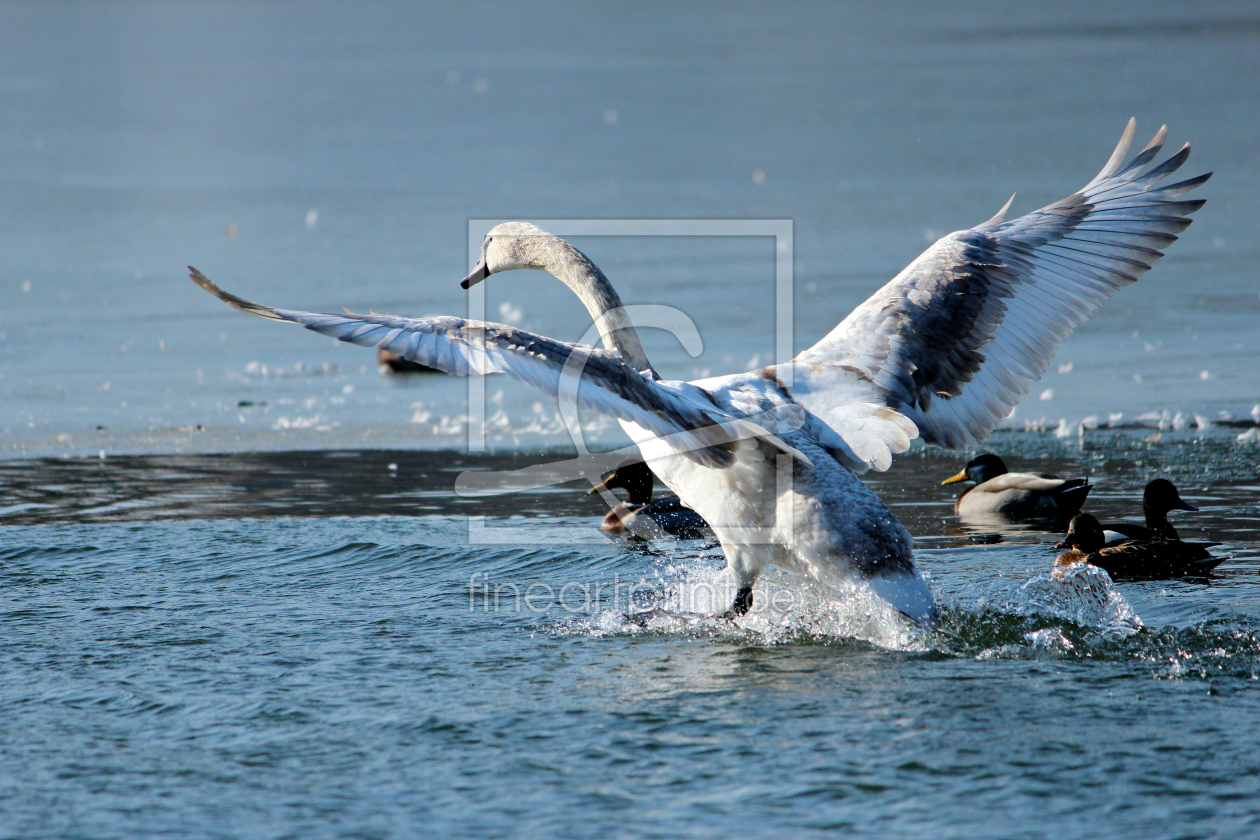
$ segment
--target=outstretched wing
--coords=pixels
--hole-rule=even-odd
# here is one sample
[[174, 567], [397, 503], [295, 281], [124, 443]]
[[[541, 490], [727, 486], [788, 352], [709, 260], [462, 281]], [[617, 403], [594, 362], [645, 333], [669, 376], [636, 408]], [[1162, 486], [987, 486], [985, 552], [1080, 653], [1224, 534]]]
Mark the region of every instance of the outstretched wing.
[[650, 380], [623, 363], [616, 352], [556, 340], [508, 326], [453, 317], [415, 319], [381, 315], [325, 314], [273, 308], [227, 293], [190, 266], [191, 277], [198, 285], [238, 309], [264, 318], [297, 323], [319, 333], [359, 345], [389, 350], [401, 357], [454, 375], [501, 373], [535, 386], [552, 396], [574, 400], [578, 406], [635, 423], [662, 437], [676, 451], [707, 467], [727, 467], [734, 461], [726, 446], [738, 436], [747, 436], [753, 425], [738, 419], [721, 417], [713, 408], [701, 407]]
[[1205, 203], [1181, 197], [1206, 181], [1211, 173], [1159, 188], [1155, 185], [1186, 162], [1188, 145], [1157, 166], [1147, 169], [1162, 147], [1165, 129], [1125, 165], [1135, 125], [1131, 119], [1116, 149], [1097, 178], [1060, 202], [1004, 223], [1005, 208], [985, 224], [943, 237], [852, 313], [819, 343], [797, 356], [779, 376], [790, 382], [793, 396], [845, 437], [847, 427], [862, 423], [863, 444], [877, 456], [865, 459], [870, 466], [885, 468], [894, 452], [904, 451], [904, 427], [874, 422], [877, 409], [892, 409], [913, 421], [924, 441], [955, 449], [980, 444], [1041, 376], [1064, 338], [1107, 298], [1146, 271], [1190, 223], [1188, 216]]

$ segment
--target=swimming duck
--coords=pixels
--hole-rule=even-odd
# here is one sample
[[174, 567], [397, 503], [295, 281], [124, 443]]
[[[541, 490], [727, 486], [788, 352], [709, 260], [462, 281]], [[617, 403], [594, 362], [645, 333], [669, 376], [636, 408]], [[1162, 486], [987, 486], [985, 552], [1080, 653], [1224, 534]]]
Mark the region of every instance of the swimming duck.
[[654, 475], [643, 461], [629, 461], [602, 476], [603, 481], [590, 490], [591, 494], [620, 487], [627, 491], [626, 500], [616, 505], [604, 518], [600, 530], [612, 534], [633, 534], [647, 538], [668, 534], [683, 539], [697, 539], [714, 536], [709, 525], [699, 514], [683, 505], [676, 494], [652, 501]]
[[1081, 563], [1088, 563], [1106, 570], [1113, 579], [1156, 580], [1176, 577], [1205, 575], [1227, 558], [1214, 557], [1208, 553], [1206, 545], [1159, 539], [1132, 539], [1108, 545], [1104, 544], [1103, 529], [1096, 518], [1088, 514], [1078, 514], [1071, 521], [1067, 535], [1056, 547], [1069, 549], [1055, 559], [1056, 577], [1062, 568]]
[[999, 513], [1013, 517], [1042, 518], [1068, 517], [1079, 511], [1092, 487], [1085, 478], [1067, 479], [1056, 476], [1008, 472], [1006, 465], [997, 455], [983, 454], [971, 460], [962, 471], [942, 482], [942, 486], [971, 480], [975, 485], [960, 494], [955, 504], [955, 514]]
[[1143, 497], [1143, 510], [1146, 523], [1145, 527], [1131, 523], [1111, 523], [1103, 525], [1105, 541], [1111, 543], [1125, 538], [1140, 539], [1148, 539], [1179, 540], [1178, 534], [1167, 518], [1167, 513], [1172, 510], [1198, 511], [1198, 508], [1182, 500], [1172, 482], [1166, 479], [1155, 479], [1146, 486]]

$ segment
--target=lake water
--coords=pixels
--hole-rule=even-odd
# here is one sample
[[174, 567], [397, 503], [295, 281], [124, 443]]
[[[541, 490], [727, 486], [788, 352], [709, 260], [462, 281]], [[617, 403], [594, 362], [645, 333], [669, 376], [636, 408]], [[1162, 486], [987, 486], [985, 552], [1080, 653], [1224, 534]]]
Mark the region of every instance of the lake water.
[[0, 517], [0, 622], [7, 640], [0, 655], [0, 825], [9, 837], [729, 836], [1076, 837], [1249, 837], [1260, 823], [1260, 574], [1260, 525], [1254, 457], [1240, 459], [1235, 444], [1177, 432], [1150, 444], [1139, 433], [1090, 432], [1074, 451], [1043, 434], [999, 434], [996, 447], [1016, 466], [1094, 475], [1090, 509], [1105, 519], [1134, 516], [1148, 474], [1171, 475], [1201, 512], [1175, 516], [1184, 538], [1216, 541], [1231, 558], [1208, 580], [1113, 584], [1097, 573], [1051, 581], [1054, 532], [998, 529], [952, 516], [952, 493], [938, 484], [958, 459], [929, 453], [904, 458], [873, 483], [916, 536], [918, 558], [943, 606], [944, 631], [925, 634], [771, 573], [758, 583], [755, 610], [735, 627], [719, 621], [632, 626], [623, 610], [730, 594], [718, 550], [702, 542], [628, 546], [598, 533], [599, 503], [575, 485], [523, 496], [463, 500], [449, 489], [458, 470], [518, 467], [540, 456], [478, 458], [389, 450], [31, 460], [0, 462], [0, 477], [15, 502]]
[[[810, 836], [973, 837], [1240, 837], [1260, 828], [1260, 442], [1260, 283], [1255, 272], [1260, 216], [1260, 16], [1250, 2], [1082, 9], [975, 4], [860, 6], [127, 3], [9, 3], [0, 12], [0, 495], [0, 837]], [[186, 281], [188, 263], [235, 292], [279, 306], [464, 315], [471, 220], [790, 219], [794, 344], [806, 347], [940, 235], [987, 219], [1016, 189], [1015, 214], [1064, 197], [1100, 169], [1130, 115], [1142, 141], [1167, 121], [1170, 145], [1195, 144], [1184, 173], [1217, 172], [1197, 194], [1209, 202], [1160, 264], [1079, 328], [991, 445], [1016, 467], [1094, 476], [1089, 508], [1106, 518], [1136, 515], [1142, 485], [1168, 475], [1203, 512], [1177, 515], [1177, 527], [1232, 557], [1209, 581], [1114, 584], [1090, 575], [1055, 584], [1046, 575], [1058, 534], [956, 520], [940, 482], [964, 456], [919, 448], [870, 481], [908, 526], [945, 611], [945, 633], [922, 634], [774, 575], [760, 583], [759, 602], [785, 601], [740, 623], [631, 627], [622, 609], [722, 592], [721, 556], [705, 543], [629, 546], [598, 535], [599, 507], [574, 483], [510, 497], [464, 498], [451, 490], [458, 474], [563, 458], [571, 443], [554, 409], [524, 385], [486, 380], [487, 453], [469, 453], [468, 382], [439, 376], [381, 377], [370, 353], [233, 312]], [[773, 360], [776, 240], [765, 236], [575, 237], [632, 303], [671, 304], [695, 321], [705, 349], [693, 359], [666, 333], [646, 334], [648, 352], [666, 377], [728, 373]], [[486, 316], [575, 341], [590, 321], [557, 281], [521, 272], [484, 283]], [[607, 448], [625, 441], [615, 425], [588, 417], [586, 439]]]

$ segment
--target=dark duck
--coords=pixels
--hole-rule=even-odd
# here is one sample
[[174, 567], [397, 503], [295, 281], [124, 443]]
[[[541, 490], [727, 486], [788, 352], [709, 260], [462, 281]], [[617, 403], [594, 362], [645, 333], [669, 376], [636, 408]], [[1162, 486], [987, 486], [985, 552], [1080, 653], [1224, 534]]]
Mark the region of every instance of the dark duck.
[[1159, 539], [1129, 539], [1105, 545], [1103, 529], [1096, 518], [1088, 514], [1078, 514], [1071, 521], [1067, 535], [1055, 548], [1067, 548], [1055, 561], [1055, 575], [1060, 576], [1070, 566], [1087, 563], [1103, 569], [1114, 579], [1141, 580], [1155, 580], [1206, 575], [1226, 558], [1217, 558], [1208, 553], [1206, 545]]
[[696, 539], [712, 537], [713, 531], [705, 520], [693, 510], [684, 506], [675, 494], [652, 502], [654, 476], [643, 461], [631, 461], [623, 464], [602, 476], [603, 481], [589, 492], [593, 494], [619, 487], [627, 491], [626, 499], [611, 509], [601, 522], [601, 530], [610, 534], [631, 534], [649, 539], [669, 535], [682, 539]]
[[1001, 458], [992, 454], [982, 454], [969, 462], [961, 472], [942, 482], [942, 486], [969, 481], [975, 484], [959, 496], [955, 504], [955, 514], [974, 514], [997, 513], [1016, 518], [1035, 518], [1048, 519], [1071, 516], [1079, 511], [1092, 487], [1086, 478], [1063, 478], [1057, 476], [1009, 472]]
[[1167, 518], [1168, 511], [1177, 510], [1197, 511], [1198, 508], [1182, 500], [1174, 484], [1166, 479], [1155, 479], [1146, 486], [1143, 496], [1143, 509], [1145, 520], [1145, 527], [1131, 523], [1111, 523], [1102, 525], [1105, 538], [1108, 543], [1127, 538], [1136, 539], [1159, 539], [1175, 541], [1179, 540], [1177, 532]]

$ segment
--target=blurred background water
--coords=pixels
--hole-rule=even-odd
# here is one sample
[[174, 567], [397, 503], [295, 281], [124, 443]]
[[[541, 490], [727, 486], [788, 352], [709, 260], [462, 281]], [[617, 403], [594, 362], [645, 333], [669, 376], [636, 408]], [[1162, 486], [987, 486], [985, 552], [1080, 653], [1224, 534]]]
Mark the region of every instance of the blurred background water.
[[[785, 4], [11, 3], [0, 13], [0, 621], [0, 837], [810, 836], [977, 837], [1241, 837], [1260, 828], [1260, 595], [1260, 438], [1260, 279], [1253, 268], [1260, 224], [1260, 14], [1253, 3], [1101, 5], [986, 3]], [[1016, 190], [1015, 214], [1067, 196], [1098, 172], [1131, 115], [1142, 142], [1166, 121], [1170, 145], [1195, 144], [1184, 173], [1217, 172], [1197, 194], [1209, 201], [1164, 261], [1079, 328], [991, 445], [1017, 467], [1093, 475], [1092, 509], [1105, 517], [1137, 516], [1142, 485], [1169, 475], [1204, 512], [1178, 515], [1177, 527], [1232, 557], [1211, 580], [1116, 585], [1088, 576], [1057, 585], [1045, 576], [1058, 533], [974, 526], [951, 516], [951, 494], [936, 486], [961, 458], [920, 449], [869, 480], [910, 528], [947, 617], [944, 635], [871, 624], [861, 606], [831, 603], [786, 578], [766, 577], [758, 598], [788, 591], [799, 609], [758, 614], [737, 629], [713, 622], [641, 631], [621, 620], [622, 602], [470, 611], [470, 579], [550, 587], [634, 580], [657, 602], [720, 580], [721, 556], [705, 543], [633, 548], [603, 541], [593, 527], [600, 510], [574, 484], [514, 498], [462, 499], [450, 491], [460, 470], [510, 467], [562, 455], [569, 439], [551, 407], [524, 385], [488, 379], [489, 456], [466, 455], [467, 382], [442, 376], [382, 377], [371, 353], [233, 312], [186, 281], [188, 263], [239, 294], [291, 308], [465, 314], [470, 219], [791, 219], [796, 348], [808, 346], [939, 236], [986, 219]], [[775, 241], [764, 237], [599, 237], [575, 239], [633, 303], [670, 303], [694, 319], [706, 346], [695, 359], [662, 332], [644, 338], [664, 376], [733, 373], [773, 359]], [[489, 318], [577, 340], [590, 321], [558, 281], [523, 271], [484, 283]], [[610, 447], [623, 440], [617, 426], [592, 419], [587, 437]], [[484, 515], [482, 541], [470, 540], [468, 513]]]

